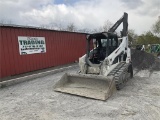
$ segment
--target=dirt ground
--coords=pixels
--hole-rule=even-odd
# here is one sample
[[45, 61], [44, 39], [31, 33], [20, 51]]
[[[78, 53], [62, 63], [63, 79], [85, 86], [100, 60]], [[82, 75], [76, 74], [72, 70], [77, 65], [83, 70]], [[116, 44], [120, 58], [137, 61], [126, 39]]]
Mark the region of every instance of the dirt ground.
[[[118, 91], [113, 95], [108, 100], [104, 101], [95, 100], [82, 97], [65, 94], [53, 91], [53, 86], [60, 78], [64, 73], [64, 72], [59, 73], [47, 76], [30, 81], [21, 83], [13, 86], [7, 87], [0, 89], [0, 120], [158, 120], [160, 117], [160, 71], [149, 72], [147, 69], [142, 71], [134, 71], [134, 78], [128, 82], [122, 90]], [[65, 72], [75, 73], [78, 69], [71, 69]]]

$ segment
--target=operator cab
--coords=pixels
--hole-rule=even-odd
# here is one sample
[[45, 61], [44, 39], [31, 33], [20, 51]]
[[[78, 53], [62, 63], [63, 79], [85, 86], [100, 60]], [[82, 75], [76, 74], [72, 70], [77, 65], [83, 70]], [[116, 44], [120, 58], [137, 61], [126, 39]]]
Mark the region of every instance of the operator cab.
[[105, 32], [101, 32], [103, 33], [99, 33], [88, 35], [87, 38], [87, 43], [88, 41], [87, 48], [87, 59], [93, 64], [99, 64], [108, 56], [117, 48], [119, 44], [118, 43], [118, 38], [116, 34]]

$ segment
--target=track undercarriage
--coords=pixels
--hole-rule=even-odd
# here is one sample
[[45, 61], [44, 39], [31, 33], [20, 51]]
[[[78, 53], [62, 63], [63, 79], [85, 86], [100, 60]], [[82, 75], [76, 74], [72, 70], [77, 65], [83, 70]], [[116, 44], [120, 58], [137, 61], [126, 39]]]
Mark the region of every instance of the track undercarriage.
[[125, 84], [128, 80], [128, 79], [133, 77], [133, 75], [132, 64], [130, 64], [125, 62], [121, 62], [107, 75], [110, 76], [114, 76], [115, 79], [116, 89], [119, 90], [123, 88]]

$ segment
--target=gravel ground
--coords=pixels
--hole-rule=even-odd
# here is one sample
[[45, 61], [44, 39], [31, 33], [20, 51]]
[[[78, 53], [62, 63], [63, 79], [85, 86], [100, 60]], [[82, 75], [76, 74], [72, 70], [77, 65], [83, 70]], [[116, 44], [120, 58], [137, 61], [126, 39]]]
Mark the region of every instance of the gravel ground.
[[[116, 92], [115, 94], [106, 101], [102, 101], [85, 98], [56, 92], [53, 91], [53, 86], [60, 78], [64, 73], [64, 72], [58, 73], [53, 75], [49, 75], [42, 78], [38, 78], [31, 81], [21, 83], [13, 86], [7, 87], [0, 89], [0, 120], [156, 120], [160, 119], [160, 71], [150, 73], [148, 70], [142, 70], [144, 71], [135, 72], [134, 78], [127, 83], [126, 87], [121, 90]], [[71, 69], [66, 72], [75, 73], [78, 69]]]
[[131, 56], [132, 60], [132, 64], [134, 68], [136, 68], [140, 70], [149, 69], [150, 71], [155, 70], [159, 70], [160, 72], [160, 60], [152, 54], [148, 53], [147, 52], [133, 49], [130, 51], [132, 51], [132, 55]]

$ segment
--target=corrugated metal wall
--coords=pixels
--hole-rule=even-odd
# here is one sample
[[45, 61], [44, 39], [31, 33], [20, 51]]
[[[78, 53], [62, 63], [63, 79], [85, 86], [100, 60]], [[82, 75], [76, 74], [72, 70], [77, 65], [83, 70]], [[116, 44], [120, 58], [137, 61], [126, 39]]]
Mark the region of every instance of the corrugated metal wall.
[[[76, 60], [85, 53], [85, 49], [86, 43], [85, 38], [85, 34], [67, 32], [63, 32], [48, 30], [36, 29], [30, 28], [10, 27], [5, 26], [1, 26], [0, 29], [0, 78], [4, 77], [18, 74], [41, 69], [56, 66], [74, 62]], [[42, 37], [45, 37], [46, 47], [46, 53], [41, 53], [25, 55], [20, 55], [19, 53], [18, 36]]]

